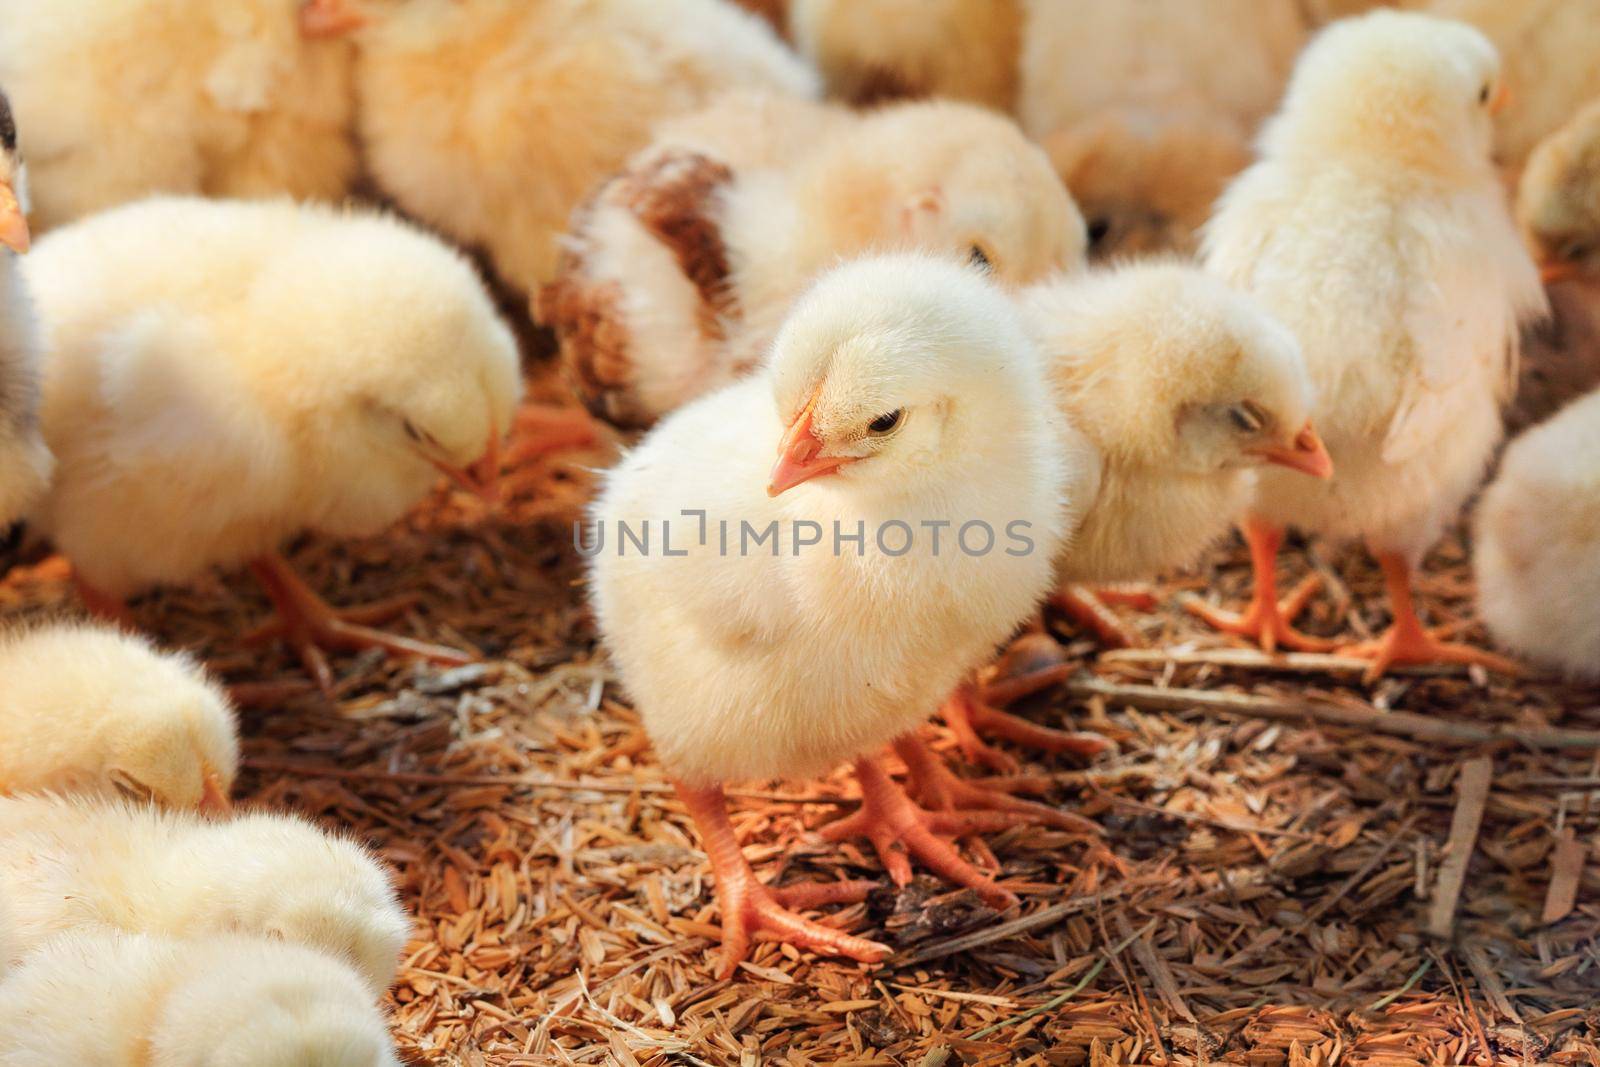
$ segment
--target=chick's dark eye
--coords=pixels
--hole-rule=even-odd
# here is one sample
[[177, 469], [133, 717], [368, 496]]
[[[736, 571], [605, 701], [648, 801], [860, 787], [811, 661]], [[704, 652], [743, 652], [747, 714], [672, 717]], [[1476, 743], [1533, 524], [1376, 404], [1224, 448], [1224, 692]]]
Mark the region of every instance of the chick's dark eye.
[[992, 262], [990, 258], [981, 247], [975, 244], [970, 247], [969, 263], [985, 271], [992, 271]]
[[893, 432], [900, 425], [903, 419], [903, 409], [897, 409], [891, 412], [880, 415], [870, 422], [868, 428], [869, 435], [880, 436]]
[[1252, 404], [1247, 402], [1228, 408], [1228, 414], [1236, 429], [1242, 433], [1254, 433], [1259, 432], [1264, 424], [1264, 418], [1258, 409]]
[[1087, 224], [1087, 235], [1089, 242], [1092, 246], [1098, 246], [1110, 233], [1110, 220], [1101, 217], [1089, 220]]
[[1491, 86], [1486, 82], [1480, 89], [1478, 96], [1478, 103], [1481, 105], [1488, 105], [1491, 94]]
[[408, 438], [414, 442], [420, 444], [424, 443], [425, 439], [425, 435], [408, 419], [402, 421], [404, 431]]

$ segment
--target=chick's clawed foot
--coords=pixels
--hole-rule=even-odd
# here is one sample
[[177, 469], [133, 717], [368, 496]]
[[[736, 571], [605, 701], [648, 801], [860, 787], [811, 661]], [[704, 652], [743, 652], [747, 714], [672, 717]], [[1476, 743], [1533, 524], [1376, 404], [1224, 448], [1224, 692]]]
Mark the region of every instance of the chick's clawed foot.
[[412, 601], [402, 598], [342, 611], [331, 607], [304, 583], [282, 557], [268, 556], [252, 562], [251, 570], [277, 608], [277, 619], [246, 636], [247, 641], [262, 641], [281, 638], [292, 647], [318, 686], [325, 692], [332, 691], [334, 679], [324, 649], [354, 651], [374, 647], [447, 665], [463, 665], [473, 661], [472, 655], [457, 649], [423, 642], [375, 629], [366, 624], [402, 613]]
[[862, 962], [877, 963], [890, 953], [887, 946], [805, 918], [790, 908], [812, 908], [827, 903], [858, 903], [873, 886], [871, 882], [846, 882], [791, 886], [775, 890], [759, 882], [743, 855], [727, 815], [725, 795], [719, 786], [696, 787], [680, 781], [673, 784], [699, 831], [716, 879], [715, 888], [722, 914], [723, 960], [718, 977], [726, 979], [747, 956], [752, 940], [776, 940], [824, 954], [845, 956]]
[[1270, 654], [1280, 648], [1308, 652], [1326, 652], [1334, 647], [1335, 642], [1299, 633], [1290, 624], [1305, 608], [1321, 587], [1320, 577], [1311, 574], [1280, 603], [1276, 591], [1276, 558], [1283, 539], [1282, 528], [1251, 517], [1244, 522], [1242, 531], [1250, 551], [1253, 575], [1253, 591], [1250, 605], [1242, 615], [1221, 611], [1197, 599], [1185, 600], [1184, 608], [1219, 631], [1249, 638], [1258, 642], [1262, 650]]
[[1142, 596], [1113, 589], [1097, 590], [1081, 584], [1069, 584], [1051, 595], [1050, 602], [1080, 626], [1090, 631], [1103, 646], [1109, 648], [1140, 648], [1145, 643], [1110, 610], [1110, 603], [1120, 603], [1135, 606], [1145, 605], [1153, 599], [1147, 593]]
[[985, 687], [981, 695], [971, 687], [962, 687], [946, 704], [943, 715], [967, 761], [1003, 774], [1012, 774], [1021, 768], [1018, 761], [1006, 753], [988, 744], [983, 738], [985, 734], [1048, 753], [1070, 753], [1090, 758], [1113, 747], [1111, 740], [1095, 733], [1063, 731], [1039, 725], [1023, 717], [1003, 711], [989, 703], [1000, 689], [999, 684]]
[[919, 739], [908, 737], [895, 741], [894, 750], [906, 764], [913, 796], [931, 811], [987, 810], [1015, 813], [1027, 821], [1063, 830], [1098, 835], [1102, 833], [1098, 825], [1087, 819], [1049, 806], [1012, 795], [1012, 789], [1030, 791], [1037, 785], [1037, 779], [1024, 777], [1011, 781], [1000, 779], [979, 783], [960, 778], [953, 772]]

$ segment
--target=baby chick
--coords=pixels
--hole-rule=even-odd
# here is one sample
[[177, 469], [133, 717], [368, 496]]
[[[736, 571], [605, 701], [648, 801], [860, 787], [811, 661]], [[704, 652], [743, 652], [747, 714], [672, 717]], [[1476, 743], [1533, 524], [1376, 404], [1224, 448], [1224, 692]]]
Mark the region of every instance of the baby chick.
[[282, 939], [338, 956], [355, 966], [375, 995], [393, 980], [399, 952], [411, 928], [386, 871], [364, 847], [290, 816], [255, 813], [224, 821], [121, 802], [47, 796], [0, 798], [0, 892], [10, 903], [15, 949], [26, 953], [56, 933], [88, 923], [103, 923], [126, 931], [188, 936], [234, 931]]
[[[1092, 449], [1091, 475], [1082, 489], [1087, 508], [1057, 560], [1057, 606], [1098, 629], [1102, 612], [1086, 585], [1142, 581], [1191, 565], [1230, 528], [1250, 503], [1259, 470], [1270, 464], [1322, 479], [1332, 474], [1329, 457], [1309, 420], [1313, 390], [1295, 337], [1251, 300], [1195, 268], [1157, 260], [1034, 285], [1019, 298], [1026, 322], [1044, 355], [1066, 423]], [[1061, 734], [1004, 714], [965, 693], [945, 710], [968, 758], [1000, 770], [1012, 770], [1012, 761], [977, 741], [979, 730], [1043, 749], [1086, 752], [1101, 748], [1083, 735]]]
[[1600, 45], [1600, 0], [1431, 0], [1422, 6], [1431, 14], [1465, 21], [1477, 27], [1494, 43], [1504, 60], [1507, 94], [1504, 107], [1496, 114], [1495, 155], [1498, 162], [1513, 169], [1521, 165], [1542, 139], [1559, 128], [1586, 103], [1600, 95], [1600, 65], [1593, 60]]
[[1198, 232], [1229, 180], [1251, 161], [1246, 141], [1235, 124], [1204, 111], [1155, 112], [1133, 108], [1112, 108], [1044, 138], [1042, 145], [1086, 220], [1090, 256], [1100, 262], [1163, 251], [1191, 254], [1198, 246]]
[[[1007, 119], [971, 105], [930, 101], [890, 106], [861, 115], [808, 116], [824, 135], [786, 165], [741, 167], [715, 150], [724, 140], [675, 132], [606, 186], [579, 220], [561, 278], [541, 294], [538, 314], [557, 331], [569, 375], [590, 410], [621, 427], [642, 428], [669, 411], [746, 373], [758, 362], [795, 298], [817, 274], [843, 257], [872, 250], [923, 248], [964, 257], [1014, 285], [1082, 264], [1086, 239], [1081, 218], [1044, 157]], [[718, 119], [737, 131], [754, 124], [738, 116], [765, 107], [754, 97], [719, 108]], [[788, 156], [786, 144], [768, 144], [771, 157]], [[678, 143], [707, 149], [677, 150]]]
[[1244, 136], [1273, 108], [1307, 32], [1296, 4], [1279, 0], [1148, 0], [1135, 3], [1107, 3], [1102, 0], [1027, 0], [1017, 111], [1024, 129], [1033, 137], [1044, 138], [1115, 106], [1132, 106], [1158, 113], [1176, 110], [1208, 112], [1234, 124]]
[[223, 690], [188, 656], [161, 653], [143, 639], [115, 630], [76, 625], [58, 625], [14, 633], [0, 640], [0, 737], [0, 792], [52, 791], [111, 795], [120, 792], [174, 807], [196, 807], [208, 811], [225, 811], [239, 756], [233, 714]]
[[1516, 204], [1517, 219], [1541, 268], [1542, 278], [1547, 284], [1579, 276], [1600, 277], [1600, 98], [1576, 113], [1563, 127], [1539, 143], [1521, 173]]
[[1207, 613], [1222, 628], [1259, 637], [1264, 646], [1313, 647], [1317, 642], [1294, 634], [1273, 598], [1273, 562], [1284, 525], [1292, 523], [1333, 538], [1364, 537], [1386, 577], [1394, 624], [1379, 641], [1347, 651], [1372, 658], [1369, 678], [1393, 664], [1445, 660], [1510, 667], [1501, 657], [1436, 640], [1423, 629], [1411, 600], [1410, 573], [1477, 485], [1502, 432], [1499, 408], [1513, 382], [1519, 324], [1544, 313], [1538, 274], [1520, 244], [1489, 156], [1492, 112], [1504, 89], [1492, 44], [1472, 27], [1426, 15], [1381, 11], [1331, 25], [1306, 49], [1282, 106], [1261, 139], [1261, 158], [1229, 188], [1203, 238], [1208, 268], [1246, 289], [1297, 334], [1317, 393], [1313, 415], [1338, 472], [1325, 483], [1291, 474], [1264, 473], [1245, 530], [1252, 551], [1257, 589], [1249, 611], [1239, 618]]
[[1600, 573], [1600, 392], [1594, 392], [1565, 408], [1560, 414], [1517, 439], [1505, 453], [1499, 475], [1489, 487], [1478, 508], [1473, 560], [1480, 611], [1496, 642], [1582, 681], [1600, 677], [1600, 601], [1594, 588], [1594, 576]]
[[1022, 24], [1021, 0], [792, 0], [789, 7], [789, 29], [798, 49], [819, 66], [831, 94], [860, 106], [898, 97], [940, 97], [972, 101], [1007, 113], [1014, 107]]
[[593, 187], [648, 143], [654, 123], [701, 106], [721, 90], [752, 85], [809, 97], [818, 94], [817, 76], [782, 44], [761, 19], [722, 0], [684, 0], [666, 5], [653, 0], [409, 0], [384, 12], [362, 33], [359, 63], [360, 125], [370, 167], [379, 186], [403, 209], [460, 243], [484, 247], [504, 281], [530, 294], [554, 275], [560, 235], [572, 210]]
[[0, 983], [0, 1064], [4, 1067], [189, 1067], [399, 1067], [384, 1017], [349, 966], [305, 948], [252, 937], [217, 935], [183, 940], [92, 926], [57, 936], [34, 952]]
[[297, 578], [277, 550], [300, 531], [365, 537], [393, 523], [431, 488], [441, 471], [465, 485], [489, 491], [501, 432], [509, 425], [520, 390], [516, 345], [471, 265], [452, 248], [392, 218], [282, 202], [220, 202], [163, 197], [107, 212], [46, 237], [23, 262], [45, 326], [44, 434], [59, 459], [56, 483], [37, 511], [38, 525], [72, 561], [92, 605], [113, 612], [124, 595], [158, 584], [187, 582], [209, 567], [249, 564], [278, 609], [278, 624], [262, 635], [283, 635], [325, 690], [333, 678], [322, 648], [378, 647], [446, 662], [466, 662], [465, 654], [358, 625], [381, 615], [377, 607], [338, 614]]
[[17, 520], [44, 491], [55, 464], [39, 428], [38, 341], [34, 315], [15, 257], [29, 250], [30, 233], [26, 218], [29, 208], [26, 174], [17, 142], [17, 129], [5, 94], [0, 91], [0, 244], [10, 251], [0, 251], [0, 530]]
[[[906, 851], [996, 903], [1011, 899], [934, 832], [1000, 825], [1004, 813], [932, 814], [915, 807], [867, 754], [918, 726], [1034, 605], [1046, 587], [1070, 509], [1063, 504], [1069, 475], [1042, 366], [1008, 299], [975, 269], [923, 256], [899, 255], [851, 262], [824, 276], [787, 318], [764, 370], [695, 402], [665, 420], [609, 474], [591, 516], [614, 539], [651, 522], [662, 539], [653, 554], [603, 546], [594, 556], [591, 591], [605, 641], [711, 857], [722, 912], [726, 969], [731, 970], [759, 932], [814, 949], [875, 961], [886, 947], [798, 917], [754, 877], [728, 822], [721, 784], [730, 779], [808, 776], [854, 758], [863, 789], [863, 812], [834, 832], [866, 832], [897, 882], [910, 878]], [[770, 527], [774, 545], [750, 547]]]
[[233, 0], [226, 4], [197, 4], [160, 0], [86, 0], [68, 5], [20, 0], [0, 0], [0, 82], [10, 91], [20, 119], [23, 146], [35, 169], [35, 224], [43, 231], [96, 211], [158, 192], [335, 199], [346, 193], [358, 167], [352, 136], [352, 51], [348, 42], [319, 38], [348, 26], [332, 16], [342, 5], [324, 0]]

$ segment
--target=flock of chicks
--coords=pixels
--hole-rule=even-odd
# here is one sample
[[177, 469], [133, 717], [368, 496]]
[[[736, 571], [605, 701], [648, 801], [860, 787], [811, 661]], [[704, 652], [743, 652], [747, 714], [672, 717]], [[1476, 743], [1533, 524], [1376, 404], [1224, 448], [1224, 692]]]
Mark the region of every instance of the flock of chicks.
[[[1278, 601], [1273, 563], [1286, 526], [1368, 545], [1384, 570], [1394, 623], [1376, 643], [1342, 649], [1372, 666], [1449, 660], [1515, 671], [1511, 660], [1430, 635], [1412, 606], [1410, 574], [1478, 487], [1499, 443], [1522, 330], [1546, 314], [1543, 285], [1600, 268], [1600, 101], [1582, 48], [1600, 18], [1589, 0], [1544, 5], [1537, 21], [1513, 0], [1432, 0], [1429, 13], [1349, 11], [1374, 4], [1174, 0], [1131, 6], [1065, 0], [795, 0], [769, 12], [800, 50], [727, 0], [255, 0], [206, 8], [173, 0], [0, 1], [0, 148], [0, 282], [0, 514], [66, 555], [89, 611], [126, 624], [128, 595], [248, 566], [277, 610], [252, 639], [285, 641], [324, 690], [335, 680], [327, 652], [371, 647], [452, 664], [465, 654], [374, 628], [405, 602], [332, 608], [278, 554], [297, 533], [362, 536], [392, 525], [443, 476], [493, 501], [507, 457], [593, 440], [586, 417], [521, 401], [517, 343], [472, 264], [433, 234], [384, 214], [319, 206], [365, 187], [487, 262], [558, 340], [570, 383], [594, 417], [639, 436], [593, 502], [592, 601], [608, 650], [712, 858], [730, 971], [758, 937], [875, 962], [888, 949], [799, 913], [864, 895], [863, 882], [771, 888], [743, 860], [720, 789], [733, 778], [806, 776], [852, 762], [863, 803], [824, 836], [866, 836], [897, 883], [916, 860], [1002, 909], [1015, 899], [952, 841], [1024, 821], [1098, 834], [1091, 821], [955, 775], [915, 735], [940, 708], [969, 759], [1003, 771], [1014, 762], [983, 737], [1092, 756], [1106, 741], [1038, 726], [998, 706], [1065, 676], [1036, 621], [1046, 599], [1113, 641], [1112, 586], [1188, 566], [1237, 523], [1251, 546], [1256, 588], [1243, 615], [1192, 605], [1215, 626], [1272, 648], [1332, 649], [1291, 626], [1314, 586]], [[409, 927], [380, 865], [358, 846], [281, 815], [225, 816], [239, 749], [227, 696], [191, 663], [110, 627], [67, 624], [12, 635], [0, 657], [0, 1064], [392, 1064], [378, 1003]], [[1475, 564], [1489, 630], [1509, 648], [1583, 677], [1600, 671], [1600, 607], [1580, 579], [1600, 562], [1600, 393], [1514, 442], [1478, 510]], [[1021, 631], [1003, 683], [979, 684], [996, 648]], [[1499, 166], [1523, 169], [1514, 217]], [[887, 745], [908, 768], [904, 786], [877, 759]]]

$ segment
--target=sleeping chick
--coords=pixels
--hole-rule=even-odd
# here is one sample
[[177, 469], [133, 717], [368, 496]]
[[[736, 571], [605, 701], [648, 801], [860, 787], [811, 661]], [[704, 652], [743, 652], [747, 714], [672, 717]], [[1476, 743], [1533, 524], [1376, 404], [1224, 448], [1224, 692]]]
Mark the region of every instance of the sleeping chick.
[[0, 82], [10, 93], [18, 115], [24, 152], [34, 165], [35, 224], [42, 231], [108, 207], [158, 192], [337, 199], [347, 192], [358, 168], [353, 140], [352, 53], [350, 43], [319, 36], [345, 27], [323, 9], [338, 7], [323, 0], [233, 0], [226, 4], [199, 4], [165, 0], [84, 0], [69, 4], [0, 0]]
[[114, 612], [124, 595], [159, 584], [188, 582], [209, 567], [249, 564], [278, 609], [278, 624], [263, 635], [283, 635], [324, 690], [333, 682], [323, 648], [379, 647], [445, 662], [466, 662], [464, 654], [356, 624], [376, 617], [376, 609], [338, 614], [300, 581], [277, 551], [302, 530], [338, 537], [371, 535], [396, 521], [431, 488], [441, 471], [462, 484], [487, 491], [520, 389], [516, 344], [471, 265], [446, 245], [390, 217], [280, 202], [219, 202], [163, 197], [107, 212], [49, 236], [24, 261], [45, 329], [44, 434], [60, 461], [54, 486], [37, 511], [38, 525], [72, 561], [91, 606]]
[[1206, 112], [1236, 126], [1240, 136], [1248, 136], [1276, 103], [1306, 32], [1296, 4], [1277, 0], [1142, 0], [1138, 3], [1107, 3], [1102, 0], [1027, 0], [1017, 111], [1023, 127], [1030, 135], [1040, 139], [1071, 127], [1109, 107], [1130, 106], [1158, 113], [1175, 111]]
[[723, 0], [684, 0], [666, 5], [653, 0], [409, 0], [386, 11], [362, 33], [359, 63], [360, 125], [370, 167], [379, 186], [403, 209], [461, 244], [482, 246], [504, 281], [530, 295], [555, 272], [559, 237], [574, 206], [648, 142], [655, 122], [707, 103], [717, 92], [738, 87], [762, 87], [803, 96], [817, 95], [817, 77], [756, 17]]
[[234, 717], [225, 694], [189, 656], [162, 653], [143, 639], [116, 630], [69, 624], [16, 632], [0, 639], [0, 774], [0, 793], [46, 791], [114, 795], [119, 792], [173, 807], [225, 810], [239, 759]]
[[126, 933], [104, 927], [87, 927], [50, 939], [0, 983], [0, 1067], [399, 1067], [383, 1015], [349, 966], [305, 948], [252, 937], [218, 935], [189, 939]]
[[[721, 784], [731, 779], [809, 776], [853, 758], [864, 790], [862, 811], [836, 826], [869, 836], [896, 882], [910, 879], [908, 853], [998, 905], [1013, 898], [969, 865], [936, 833], [996, 825], [966, 813], [934, 814], [916, 808], [869, 756], [877, 748], [917, 727], [1033, 606], [1050, 582], [1051, 562], [1073, 513], [1067, 498], [1069, 467], [1041, 363], [1006, 296], [974, 269], [923, 256], [901, 255], [850, 262], [825, 275], [788, 316], [763, 371], [692, 403], [664, 421], [610, 473], [590, 515], [597, 530], [616, 539], [650, 521], [661, 539], [654, 553], [602, 546], [592, 555], [591, 594], [604, 639], [711, 857], [724, 928], [725, 973], [731, 971], [758, 932], [813, 949], [875, 961], [886, 947], [798, 917], [756, 878], [741, 854], [725, 809]], [[945, 523], [943, 547], [933, 548], [929, 524]], [[750, 544], [770, 531], [773, 548]]]
[[1579, 276], [1600, 279], [1600, 98], [1576, 113], [1565, 125], [1539, 143], [1521, 173], [1516, 203], [1516, 216], [1547, 284]]
[[639, 429], [690, 400], [747, 373], [761, 357], [795, 298], [820, 271], [851, 255], [897, 248], [924, 248], [970, 260], [1013, 286], [1082, 264], [1086, 240], [1082, 220], [1042, 153], [1007, 120], [970, 104], [906, 103], [827, 123], [827, 140], [810, 146], [787, 166], [740, 168], [706, 152], [653, 148], [604, 188], [579, 220], [561, 278], [539, 296], [539, 317], [557, 330], [570, 380], [592, 412], [620, 426]]
[[38, 340], [34, 314], [16, 259], [30, 248], [30, 232], [26, 219], [29, 208], [26, 172], [19, 150], [16, 126], [5, 94], [0, 91], [0, 243], [7, 250], [0, 250], [0, 531], [21, 517], [43, 492], [55, 465], [39, 428]]
[[902, 97], [935, 97], [968, 100], [1008, 113], [1014, 105], [1022, 27], [1021, 0], [790, 0], [789, 31], [801, 53], [818, 65], [831, 94], [859, 106]]
[[128, 931], [184, 936], [232, 931], [283, 939], [338, 956], [356, 967], [374, 994], [381, 993], [393, 979], [399, 954], [411, 927], [384, 868], [364, 847], [291, 816], [257, 813], [221, 821], [124, 802], [47, 796], [0, 798], [0, 892], [10, 903], [16, 949], [26, 953], [53, 935], [87, 923], [102, 923]]
[[1500, 472], [1480, 501], [1476, 518], [1473, 560], [1480, 613], [1497, 643], [1581, 681], [1600, 678], [1600, 599], [1594, 585], [1600, 570], [1600, 392], [1592, 393], [1567, 407], [1560, 414], [1514, 441], [1503, 457]]
[[1430, 14], [1466, 21], [1481, 30], [1497, 48], [1505, 63], [1506, 105], [1495, 117], [1495, 159], [1512, 170], [1519, 168], [1542, 139], [1555, 131], [1590, 100], [1600, 97], [1600, 65], [1594, 61], [1600, 45], [1600, 0], [1432, 0], [1422, 5]]
[[1190, 254], [1198, 247], [1198, 232], [1227, 183], [1251, 161], [1247, 145], [1235, 124], [1205, 112], [1160, 112], [1113, 107], [1044, 138], [1041, 143], [1086, 220], [1090, 257], [1101, 262], [1162, 251]]
[[1502, 433], [1500, 408], [1513, 384], [1519, 324], [1544, 314], [1545, 303], [1536, 270], [1521, 246], [1489, 155], [1492, 113], [1503, 91], [1499, 62], [1491, 42], [1470, 26], [1424, 15], [1384, 11], [1333, 24], [1305, 51], [1280, 112], [1261, 139], [1261, 158], [1228, 189], [1204, 235], [1204, 255], [1209, 269], [1246, 289], [1297, 334], [1317, 393], [1313, 416], [1337, 468], [1330, 482], [1264, 471], [1246, 528], [1257, 582], [1249, 612], [1240, 619], [1209, 612], [1210, 621], [1273, 646], [1314, 647], [1320, 643], [1294, 634], [1273, 598], [1273, 563], [1283, 527], [1291, 523], [1335, 539], [1363, 537], [1384, 571], [1394, 623], [1379, 641], [1346, 650], [1370, 658], [1369, 679], [1396, 663], [1452, 661], [1511, 668], [1503, 658], [1438, 640], [1424, 630], [1411, 599], [1411, 573], [1478, 484]]

